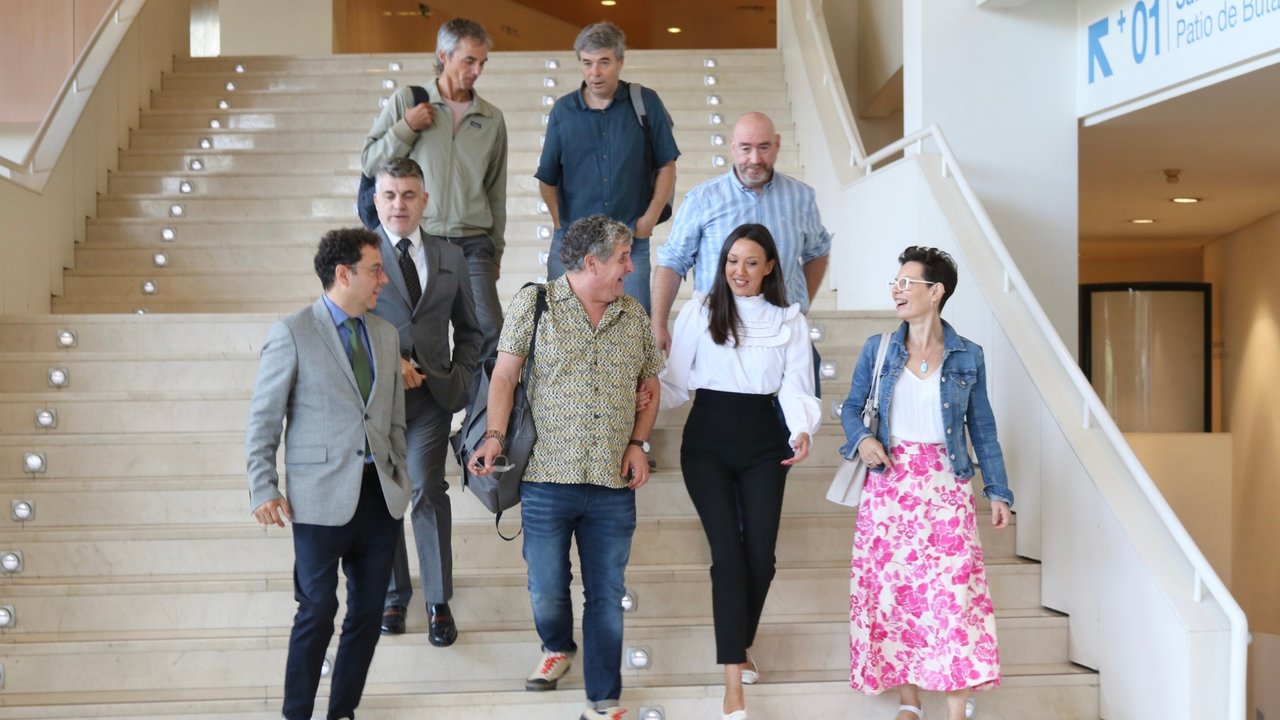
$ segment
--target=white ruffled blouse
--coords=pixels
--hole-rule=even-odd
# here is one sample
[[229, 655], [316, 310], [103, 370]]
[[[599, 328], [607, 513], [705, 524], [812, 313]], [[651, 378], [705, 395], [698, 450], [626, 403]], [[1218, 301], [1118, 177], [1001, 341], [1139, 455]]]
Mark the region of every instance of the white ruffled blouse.
[[821, 423], [821, 404], [814, 394], [814, 369], [807, 322], [797, 303], [785, 308], [771, 304], [761, 296], [735, 297], [740, 323], [740, 342], [736, 344], [731, 336], [724, 346], [715, 344], [709, 332], [709, 317], [704, 294], [695, 293], [678, 314], [673, 330], [671, 350], [665, 370], [660, 374], [662, 409], [678, 407], [688, 401], [692, 390], [703, 389], [749, 394], [777, 395], [793, 442], [802, 433], [814, 434]]

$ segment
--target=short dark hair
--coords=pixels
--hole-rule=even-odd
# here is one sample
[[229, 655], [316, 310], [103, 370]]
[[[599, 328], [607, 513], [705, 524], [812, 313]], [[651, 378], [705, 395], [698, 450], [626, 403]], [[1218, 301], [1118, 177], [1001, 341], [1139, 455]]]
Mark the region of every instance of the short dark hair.
[[748, 239], [757, 244], [765, 251], [766, 260], [775, 262], [774, 270], [763, 277], [761, 292], [766, 301], [780, 307], [787, 307], [785, 286], [775, 241], [765, 225], [748, 223], [739, 226], [731, 231], [721, 248], [717, 273], [706, 301], [709, 318], [709, 331], [714, 342], [719, 345], [725, 345], [731, 336], [735, 344], [739, 342], [740, 321], [735, 300], [726, 276], [726, 269], [728, 255], [734, 243], [740, 239]]
[[579, 60], [582, 52], [600, 52], [606, 50], [613, 50], [616, 59], [623, 60], [625, 53], [625, 33], [614, 23], [607, 21], [603, 21], [585, 27], [576, 38], [574, 45], [575, 53]]
[[587, 255], [592, 255], [600, 262], [606, 262], [619, 244], [630, 245], [634, 236], [626, 225], [603, 214], [595, 214], [577, 220], [565, 231], [560, 252], [560, 259], [566, 271], [572, 272], [582, 270]]
[[363, 228], [341, 228], [327, 232], [320, 240], [314, 260], [315, 271], [322, 283], [323, 289], [327, 291], [333, 286], [337, 266], [342, 265], [353, 266], [360, 262], [364, 246], [379, 248], [381, 240], [378, 235]]
[[958, 279], [958, 272], [956, 262], [949, 253], [936, 248], [921, 246], [909, 246], [899, 255], [898, 260], [900, 266], [910, 262], [917, 262], [923, 266], [923, 280], [941, 284], [944, 290], [938, 309], [940, 313], [950, 296], [954, 293]]
[[375, 174], [375, 181], [382, 176], [397, 178], [415, 177], [425, 186], [425, 178], [422, 168], [415, 160], [405, 157], [389, 158], [379, 165]]
[[474, 21], [463, 18], [454, 18], [442, 24], [438, 31], [434, 65], [434, 71], [437, 76], [443, 73], [444, 63], [439, 57], [441, 53], [451, 58], [462, 39], [469, 39], [484, 46], [488, 49], [492, 49], [492, 39], [482, 25]]

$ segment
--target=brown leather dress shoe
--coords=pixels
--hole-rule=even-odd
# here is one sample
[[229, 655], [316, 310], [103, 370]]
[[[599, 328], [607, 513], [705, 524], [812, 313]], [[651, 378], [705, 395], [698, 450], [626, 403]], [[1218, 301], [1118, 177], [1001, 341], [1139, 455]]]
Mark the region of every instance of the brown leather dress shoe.
[[448, 603], [428, 604], [429, 629], [428, 636], [430, 644], [439, 647], [447, 647], [453, 644], [457, 637], [457, 629]]
[[405, 619], [406, 608], [399, 606], [390, 606], [385, 609], [382, 619], [381, 626], [381, 633], [385, 635], [396, 635], [405, 633], [406, 630]]

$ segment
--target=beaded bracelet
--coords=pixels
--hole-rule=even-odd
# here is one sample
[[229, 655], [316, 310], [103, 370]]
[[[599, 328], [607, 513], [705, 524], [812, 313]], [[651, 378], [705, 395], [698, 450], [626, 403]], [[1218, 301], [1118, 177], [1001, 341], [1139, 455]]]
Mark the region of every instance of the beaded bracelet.
[[500, 444], [505, 446], [505, 435], [501, 432], [495, 429], [488, 429], [483, 434], [481, 438], [481, 443], [488, 439], [493, 438], [499, 440]]

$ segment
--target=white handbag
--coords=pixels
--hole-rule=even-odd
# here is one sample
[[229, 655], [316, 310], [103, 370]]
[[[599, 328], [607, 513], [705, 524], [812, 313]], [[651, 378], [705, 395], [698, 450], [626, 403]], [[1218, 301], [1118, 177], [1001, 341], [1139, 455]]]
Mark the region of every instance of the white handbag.
[[[860, 502], [868, 466], [855, 451], [856, 460], [842, 459], [825, 497], [831, 502], [857, 508]], [[871, 432], [872, 438], [876, 435], [879, 423], [879, 395], [880, 377], [891, 333], [883, 333], [880, 338], [880, 343], [872, 375], [872, 382], [862, 413], [862, 421]]]

